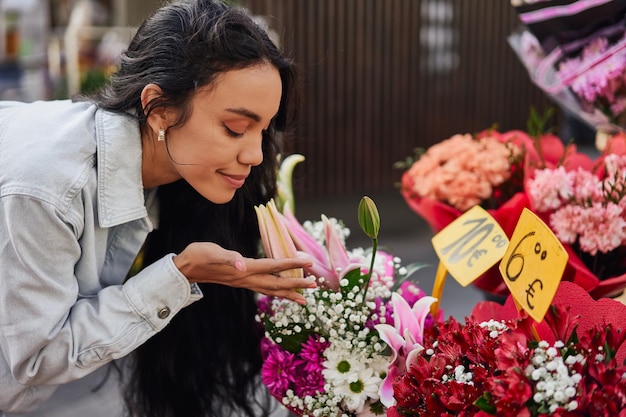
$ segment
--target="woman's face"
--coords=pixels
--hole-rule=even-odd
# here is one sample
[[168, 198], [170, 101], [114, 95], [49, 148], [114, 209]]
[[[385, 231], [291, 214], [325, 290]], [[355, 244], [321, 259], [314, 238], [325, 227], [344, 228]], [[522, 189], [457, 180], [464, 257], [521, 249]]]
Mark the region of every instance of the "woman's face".
[[268, 128], [271, 120], [278, 112], [282, 91], [281, 79], [277, 69], [269, 64], [225, 72], [216, 79], [211, 88], [201, 88], [191, 101], [191, 115], [183, 126], [170, 129], [167, 134], [167, 143], [172, 168], [196, 190], [207, 199], [217, 204], [226, 203], [232, 199], [237, 189], [242, 187], [253, 166], [259, 165], [263, 161], [262, 146], [262, 132]]

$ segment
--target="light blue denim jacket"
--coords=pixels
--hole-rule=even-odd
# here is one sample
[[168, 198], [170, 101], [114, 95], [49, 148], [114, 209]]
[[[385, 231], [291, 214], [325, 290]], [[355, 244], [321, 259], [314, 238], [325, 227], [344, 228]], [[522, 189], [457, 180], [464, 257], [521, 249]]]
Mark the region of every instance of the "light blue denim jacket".
[[11, 102], [0, 102], [0, 410], [7, 412], [31, 411], [54, 392], [56, 386], [80, 378], [113, 360], [128, 354], [164, 327], [178, 311], [201, 297], [196, 285], [192, 287], [174, 265], [171, 253], [125, 282], [128, 271], [147, 235], [154, 228], [145, 203], [153, 200], [154, 192], [144, 192], [141, 174], [141, 142], [138, 123], [131, 118], [101, 110], [86, 102], [55, 101], [26, 104]]

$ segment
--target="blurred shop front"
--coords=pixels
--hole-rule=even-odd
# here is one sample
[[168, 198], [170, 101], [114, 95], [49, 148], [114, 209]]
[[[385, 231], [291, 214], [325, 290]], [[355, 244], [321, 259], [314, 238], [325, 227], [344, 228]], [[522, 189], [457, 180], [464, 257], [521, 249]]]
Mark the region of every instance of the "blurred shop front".
[[98, 86], [115, 67], [115, 61], [121, 50], [125, 49], [137, 25], [160, 4], [158, 0], [0, 0], [0, 99], [30, 101], [41, 99], [66, 98], [80, 91], [87, 91]]

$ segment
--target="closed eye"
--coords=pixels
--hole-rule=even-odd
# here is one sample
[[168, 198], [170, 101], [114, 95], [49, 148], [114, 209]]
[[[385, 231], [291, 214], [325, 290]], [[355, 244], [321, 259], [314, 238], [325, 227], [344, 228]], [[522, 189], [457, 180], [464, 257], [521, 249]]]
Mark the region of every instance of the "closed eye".
[[222, 123], [222, 127], [223, 127], [227, 135], [234, 138], [241, 138], [243, 137], [245, 132], [236, 132], [231, 129], [224, 123]]

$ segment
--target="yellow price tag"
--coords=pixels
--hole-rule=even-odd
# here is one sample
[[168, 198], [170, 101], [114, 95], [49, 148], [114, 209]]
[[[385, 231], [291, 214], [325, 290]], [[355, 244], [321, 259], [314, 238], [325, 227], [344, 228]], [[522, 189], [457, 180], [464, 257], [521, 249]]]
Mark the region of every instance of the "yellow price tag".
[[500, 264], [499, 269], [517, 305], [522, 308], [537, 322], [542, 321], [554, 297], [567, 263], [568, 255], [560, 242], [546, 224], [531, 211], [524, 208], [511, 238], [510, 244]]
[[432, 238], [432, 244], [440, 260], [444, 264], [451, 276], [455, 278], [462, 286], [467, 286], [500, 260], [506, 251], [508, 243], [508, 238], [496, 220], [485, 210], [479, 206], [474, 206], [443, 229]]

